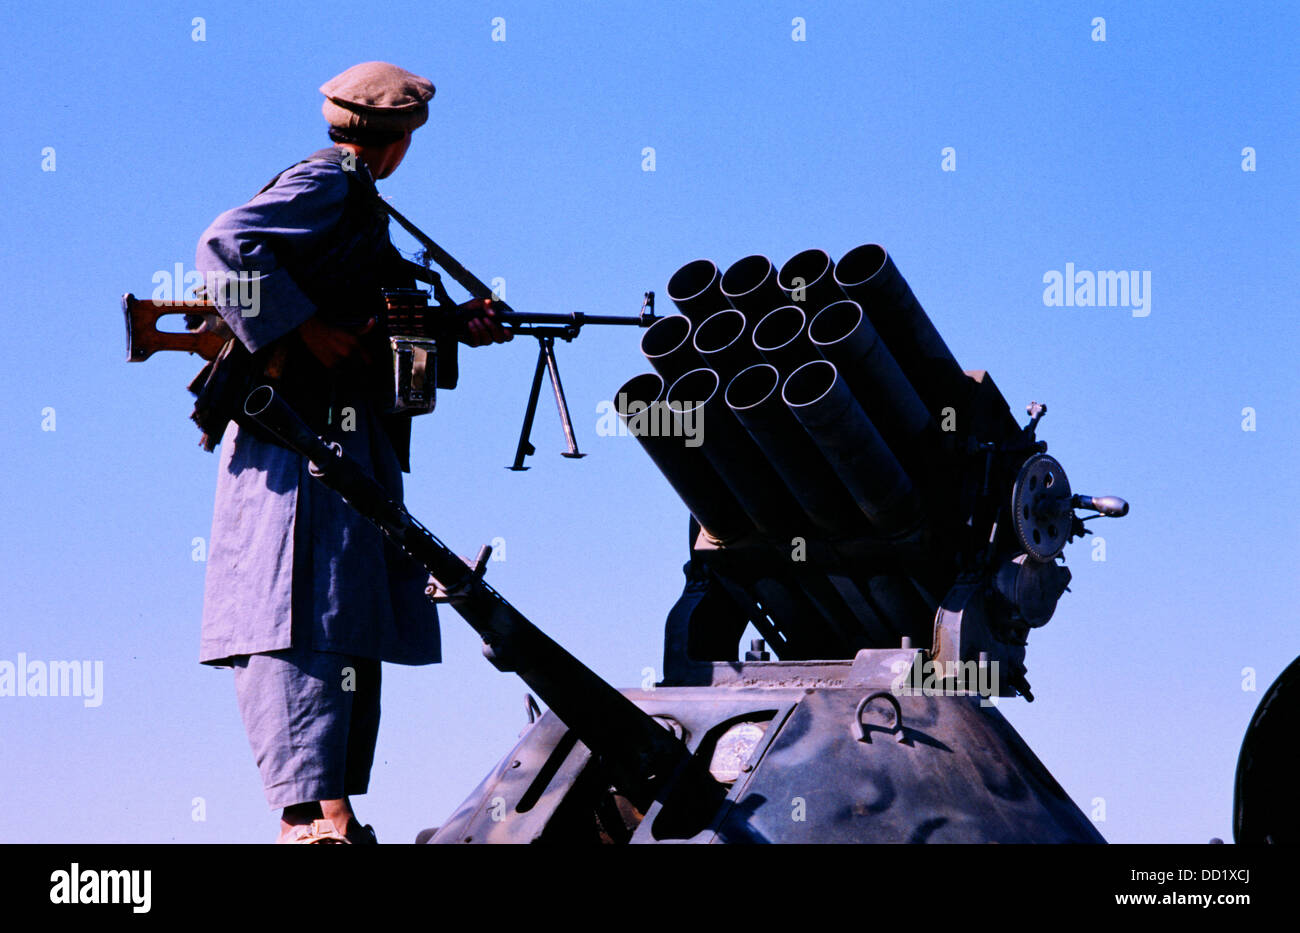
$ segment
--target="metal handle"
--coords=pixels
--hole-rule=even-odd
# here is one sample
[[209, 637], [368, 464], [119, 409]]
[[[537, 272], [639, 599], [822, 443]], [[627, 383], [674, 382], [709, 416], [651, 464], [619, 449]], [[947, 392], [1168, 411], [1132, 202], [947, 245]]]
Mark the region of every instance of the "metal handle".
[[883, 690], [869, 694], [860, 701], [855, 711], [853, 724], [858, 740], [869, 744], [871, 740], [868, 725], [862, 721], [862, 715], [868, 705], [876, 699], [884, 699], [892, 706], [894, 713], [894, 725], [888, 729], [877, 726], [875, 728], [894, 733], [897, 741], [901, 743], [905, 741], [905, 734], [901, 706], [898, 700], [891, 692]]
[[1071, 503], [1072, 507], [1093, 510], [1104, 516], [1111, 517], [1123, 517], [1129, 512], [1129, 504], [1123, 499], [1116, 496], [1106, 496], [1094, 497], [1082, 495], [1075, 495]]

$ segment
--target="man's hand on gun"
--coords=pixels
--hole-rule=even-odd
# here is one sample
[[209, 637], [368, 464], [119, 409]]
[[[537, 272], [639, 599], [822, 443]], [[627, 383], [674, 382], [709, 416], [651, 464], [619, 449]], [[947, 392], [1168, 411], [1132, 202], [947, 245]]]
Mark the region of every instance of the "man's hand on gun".
[[476, 298], [459, 306], [458, 311], [467, 316], [461, 338], [468, 346], [484, 346], [489, 344], [507, 342], [513, 339], [514, 334], [508, 327], [504, 327], [495, 320], [496, 311], [492, 308], [492, 298]]

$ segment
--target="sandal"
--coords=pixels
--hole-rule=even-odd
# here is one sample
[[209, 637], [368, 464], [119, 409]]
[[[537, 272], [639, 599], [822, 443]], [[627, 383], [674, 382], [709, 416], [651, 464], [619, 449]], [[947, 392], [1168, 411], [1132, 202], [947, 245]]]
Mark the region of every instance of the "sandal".
[[307, 825], [300, 825], [292, 827], [277, 839], [277, 843], [286, 844], [377, 844], [377, 838], [371, 825], [361, 825], [353, 818], [348, 829], [352, 829], [355, 839], [341, 833], [332, 821], [320, 818]]

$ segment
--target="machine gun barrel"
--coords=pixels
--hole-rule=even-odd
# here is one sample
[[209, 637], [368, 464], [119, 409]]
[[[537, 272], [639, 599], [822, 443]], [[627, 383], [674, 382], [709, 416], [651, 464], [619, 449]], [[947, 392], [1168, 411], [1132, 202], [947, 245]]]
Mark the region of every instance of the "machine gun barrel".
[[392, 542], [427, 569], [446, 593], [446, 600], [484, 640], [484, 654], [499, 670], [516, 672], [592, 752], [607, 764], [617, 789], [641, 809], [659, 794], [690, 759], [686, 746], [548, 636], [481, 579], [486, 554], [472, 568], [419, 523], [350, 457], [315, 434], [269, 385], [253, 389], [245, 403], [245, 413], [310, 462], [312, 475], [344, 498], [360, 514], [379, 528]]
[[656, 320], [653, 313], [632, 316], [587, 314], [582, 312], [560, 313], [532, 312], [520, 312], [511, 310], [497, 313], [493, 316], [501, 325], [512, 328], [516, 334], [537, 336], [549, 334], [567, 340], [577, 336], [582, 327], [587, 324], [600, 325], [624, 325], [647, 327]]
[[567, 313], [521, 312], [510, 311], [503, 314], [500, 318], [504, 324], [555, 324], [581, 326], [585, 324], [646, 326], [647, 318], [641, 316], [595, 315], [578, 312]]

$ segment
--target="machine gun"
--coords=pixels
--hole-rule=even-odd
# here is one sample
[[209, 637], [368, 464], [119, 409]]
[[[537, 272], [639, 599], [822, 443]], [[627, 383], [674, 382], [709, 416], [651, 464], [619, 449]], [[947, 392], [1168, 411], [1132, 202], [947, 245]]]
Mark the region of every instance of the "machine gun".
[[[577, 338], [585, 325], [649, 326], [655, 322], [654, 292], [646, 292], [637, 315], [597, 315], [582, 313], [517, 312], [447, 252], [385, 201], [384, 209], [423, 245], [419, 263], [404, 262], [409, 275], [431, 286], [431, 293], [420, 289], [392, 289], [384, 292], [384, 308], [377, 323], [388, 338], [392, 373], [392, 391], [385, 411], [419, 415], [434, 411], [437, 388], [454, 389], [458, 380], [457, 347], [466, 322], [474, 313], [452, 302], [432, 266], [435, 262], [476, 299], [492, 299], [495, 320], [513, 333], [538, 339], [539, 351], [511, 471], [526, 471], [525, 459], [536, 452], [530, 437], [544, 373], [549, 376], [567, 446], [562, 457], [581, 458], [554, 352], [555, 340], [569, 342]], [[146, 361], [156, 351], [186, 351], [213, 362], [234, 337], [213, 303], [200, 298], [180, 301], [141, 300], [128, 293], [121, 300], [126, 326], [128, 362]], [[185, 315], [187, 332], [159, 331], [158, 319], [170, 315]], [[345, 327], [362, 328], [367, 320], [331, 322]]]

